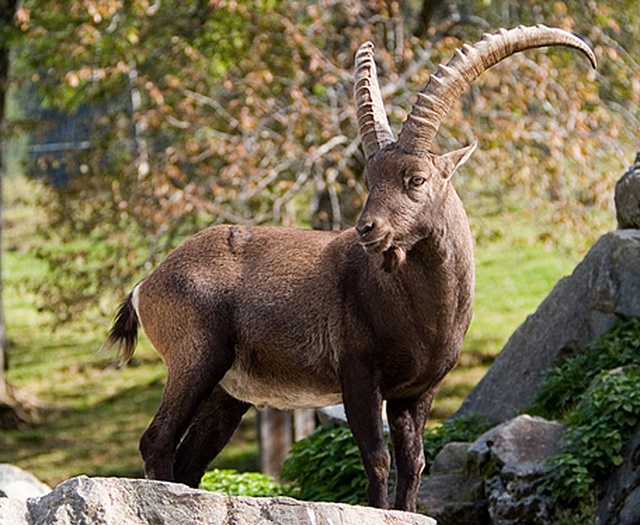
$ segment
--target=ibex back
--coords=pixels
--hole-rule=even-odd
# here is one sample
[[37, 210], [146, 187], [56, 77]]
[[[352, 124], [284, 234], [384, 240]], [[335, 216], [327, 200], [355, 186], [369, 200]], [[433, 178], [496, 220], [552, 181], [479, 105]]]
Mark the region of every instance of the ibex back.
[[318, 407], [342, 401], [368, 477], [368, 499], [371, 506], [388, 507], [387, 485], [390, 457], [384, 438], [380, 410], [385, 399], [397, 470], [395, 508], [415, 511], [417, 491], [424, 464], [423, 432], [437, 385], [456, 362], [471, 318], [474, 282], [472, 241], [466, 214], [450, 180], [456, 168], [468, 159], [476, 144], [439, 156], [429, 150], [441, 121], [465, 87], [490, 66], [517, 52], [534, 47], [564, 45], [583, 51], [595, 67], [594, 53], [581, 39], [563, 31], [539, 26], [488, 34], [474, 46], [465, 45], [447, 65], [441, 66], [420, 95], [396, 141], [388, 124], [376, 76], [372, 43], [363, 43], [356, 56], [355, 97], [359, 129], [366, 160], [365, 176], [370, 193], [356, 228], [334, 233], [271, 227], [216, 226], [199, 233], [175, 250], [157, 269], [135, 287], [121, 307], [106, 344], [120, 346], [125, 360], [133, 355], [139, 323], [167, 365], [168, 377], [162, 403], [140, 442], [147, 477], [197, 485], [211, 460], [221, 451], [251, 404], [283, 408]]

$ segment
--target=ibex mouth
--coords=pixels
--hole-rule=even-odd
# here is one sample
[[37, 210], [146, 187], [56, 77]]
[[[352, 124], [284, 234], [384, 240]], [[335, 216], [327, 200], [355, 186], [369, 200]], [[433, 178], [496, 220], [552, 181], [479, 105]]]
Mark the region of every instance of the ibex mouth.
[[359, 240], [360, 245], [364, 248], [367, 253], [379, 253], [383, 252], [387, 250], [391, 247], [392, 243], [392, 234], [390, 231], [374, 239], [363, 239], [362, 236]]

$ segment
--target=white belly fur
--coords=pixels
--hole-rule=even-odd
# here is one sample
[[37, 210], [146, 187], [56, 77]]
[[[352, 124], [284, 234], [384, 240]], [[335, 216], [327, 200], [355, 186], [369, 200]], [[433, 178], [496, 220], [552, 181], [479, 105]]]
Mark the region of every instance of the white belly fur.
[[225, 374], [220, 384], [233, 397], [260, 407], [267, 406], [282, 409], [317, 408], [342, 403], [342, 396], [338, 393], [317, 392], [310, 388], [296, 387], [285, 384], [274, 384], [252, 376], [239, 369], [233, 368]]

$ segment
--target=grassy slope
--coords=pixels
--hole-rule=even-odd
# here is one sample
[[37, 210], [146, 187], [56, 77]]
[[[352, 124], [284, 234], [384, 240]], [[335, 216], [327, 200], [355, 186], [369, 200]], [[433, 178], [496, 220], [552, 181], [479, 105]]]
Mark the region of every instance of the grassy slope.
[[[38, 190], [17, 179], [6, 184], [8, 206], [6, 211], [5, 250], [3, 261], [4, 297], [7, 332], [11, 342], [11, 368], [7, 377], [14, 386], [27, 389], [56, 411], [48, 423], [27, 431], [0, 431], [0, 462], [10, 462], [35, 473], [51, 485], [78, 474], [103, 475], [142, 476], [142, 467], [136, 443], [157, 407], [163, 387], [164, 368], [144, 338], [138, 349], [132, 365], [122, 370], [112, 367], [113, 356], [97, 353], [108, 326], [97, 326], [90, 331], [71, 326], [52, 333], [45, 317], [35, 309], [33, 296], [26, 291], [21, 281], [26, 277], [45, 278], [44, 270], [32, 256], [31, 234], [39, 222], [30, 203], [20, 200]], [[540, 302], [559, 278], [571, 271], [578, 257], [544, 245], [536, 240], [535, 229], [523, 220], [511, 217], [504, 228], [499, 218], [474, 222], [473, 228], [508, 232], [477, 245], [477, 295], [475, 313], [460, 365], [445, 381], [434, 407], [434, 419], [446, 417], [456, 409], [466, 394], [480, 378], [509, 335]], [[256, 469], [256, 446], [250, 442], [256, 433], [249, 417], [235, 440], [216, 461], [217, 466]]]
[[472, 229], [476, 231], [483, 228], [492, 229], [492, 222], [502, 222], [509, 225], [500, 236], [477, 244], [475, 252], [476, 264], [476, 293], [473, 319], [463, 345], [463, 351], [459, 364], [443, 381], [432, 411], [432, 422], [448, 417], [458, 408], [468, 393], [482, 377], [486, 370], [511, 334], [537, 307], [558, 280], [571, 272], [582, 256], [577, 253], [570, 253], [545, 244], [537, 239], [535, 226], [516, 217], [498, 217], [490, 220], [472, 221]]

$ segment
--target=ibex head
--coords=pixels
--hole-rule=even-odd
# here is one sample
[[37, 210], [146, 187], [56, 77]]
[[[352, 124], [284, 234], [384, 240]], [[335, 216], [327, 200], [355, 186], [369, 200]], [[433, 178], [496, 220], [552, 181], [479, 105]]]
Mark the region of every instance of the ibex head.
[[408, 251], [436, 229], [449, 195], [454, 191], [449, 181], [457, 167], [464, 163], [474, 151], [477, 143], [443, 155], [432, 153], [430, 147], [444, 117], [466, 87], [487, 69], [504, 59], [522, 50], [553, 45], [567, 46], [583, 51], [595, 69], [596, 59], [590, 47], [578, 37], [562, 30], [539, 25], [534, 27], [521, 26], [511, 30], [500, 30], [497, 34], [486, 35], [475, 45], [464, 45], [448, 63], [440, 66], [418, 98], [396, 141], [388, 123], [377, 79], [372, 42], [365, 42], [356, 53], [355, 96], [359, 131], [366, 158], [365, 177], [370, 193], [363, 211], [356, 226], [359, 242], [368, 251], [384, 254], [384, 270], [394, 271], [404, 263]]

